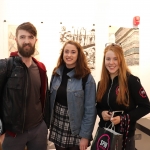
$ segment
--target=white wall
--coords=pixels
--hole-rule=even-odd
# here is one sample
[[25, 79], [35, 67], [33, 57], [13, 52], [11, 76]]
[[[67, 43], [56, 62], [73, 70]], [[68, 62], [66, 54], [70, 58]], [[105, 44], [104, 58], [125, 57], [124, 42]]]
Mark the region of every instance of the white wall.
[[[50, 76], [53, 68], [56, 64], [57, 58], [58, 60], [59, 48], [59, 37], [60, 23], [61, 21], [64, 25], [68, 25], [82, 26], [95, 23], [95, 11], [96, 3], [93, 2], [93, 0], [85, 1], [75, 0], [77, 1], [63, 0], [64, 1], [58, 0], [53, 1], [45, 0], [38, 0], [40, 1], [32, 0], [33, 1], [27, 0], [23, 1], [17, 0], [5, 0], [5, 4], [4, 7], [2, 1], [0, 4], [2, 4], [1, 7], [8, 8], [5, 10], [4, 8], [5, 19], [7, 20], [7, 24], [19, 24], [23, 22], [28, 21], [32, 22], [39, 30], [38, 31], [39, 42], [40, 60], [45, 63], [48, 71], [48, 75]], [[7, 45], [7, 39], [4, 38], [4, 45]], [[8, 57], [6, 53], [5, 55], [1, 57]], [[8, 47], [5, 47], [5, 51], [7, 51]], [[0, 51], [2, 51], [2, 48], [0, 48]], [[49, 52], [51, 54], [46, 54]], [[4, 32], [7, 33], [7, 31]]]
[[[46, 0], [38, 0], [40, 1], [32, 0], [33, 1], [28, 0], [24, 1], [16, 0], [0, 0], [0, 18], [2, 18], [0, 24], [3, 28], [0, 28], [0, 38], [3, 42], [0, 46], [0, 51], [1, 53], [0, 58], [7, 57], [7, 53], [6, 52], [8, 48], [7, 45], [7, 31], [7, 27], [3, 25], [3, 19], [8, 22], [4, 24], [19, 24], [26, 21], [31, 21], [38, 28], [39, 42], [40, 60], [44, 62], [48, 70], [48, 74], [50, 75], [52, 70], [56, 63], [58, 57], [59, 51], [59, 41], [58, 43], [59, 35], [59, 23], [62, 22], [66, 25], [85, 26], [93, 24], [96, 24], [96, 70], [96, 74], [95, 78], [97, 83], [100, 78], [101, 67], [104, 45], [108, 40], [108, 25], [116, 26], [129, 27], [133, 27], [132, 22], [134, 16], [138, 15], [141, 17], [140, 32], [140, 66], [135, 67], [131, 67], [132, 73], [140, 77], [142, 82], [149, 96], [150, 94], [148, 90], [148, 83], [146, 79], [150, 73], [148, 70], [149, 65], [148, 57], [146, 60], [148, 50], [145, 45], [145, 40], [149, 40], [144, 35], [148, 35], [147, 28], [149, 23], [147, 19], [148, 19], [149, 10], [146, 3], [138, 2], [134, 0], [130, 1], [131, 0], [122, 1], [124, 0], [104, 0], [106, 1], [98, 0], [88, 0], [88, 2], [85, 0], [78, 0], [74, 1], [66, 0], [63, 1], [59, 0], [52, 1]], [[145, 8], [143, 12], [141, 6]], [[48, 55], [48, 51], [50, 54]]]
[[4, 35], [4, 21], [6, 17], [6, 13], [5, 12], [7, 11], [6, 8], [7, 10], [6, 5], [6, 1], [2, 0], [0, 0], [0, 58], [3, 58], [5, 52], [4, 51], [4, 39], [3, 41]]
[[[116, 26], [129, 27], [129, 28], [133, 27], [133, 17], [139, 15], [141, 19], [139, 27], [140, 35], [140, 65], [136, 67], [131, 67], [132, 72], [136, 75], [140, 77], [142, 83], [150, 99], [150, 79], [149, 81], [150, 73], [150, 58], [148, 54], [150, 50], [149, 45], [149, 41], [150, 29], [149, 31], [150, 23], [150, 17], [149, 0], [142, 1], [132, 0], [82, 0], [75, 0], [77, 1], [69, 0], [37, 0], [27, 0], [23, 1], [17, 0], [0, 0], [0, 42], [1, 40], [0, 49], [0, 58], [6, 57], [4, 50], [7, 51], [7, 41], [4, 40], [4, 32], [7, 33], [6, 31], [3, 31], [3, 20], [7, 20], [7, 23], [19, 24], [26, 21], [30, 21], [38, 27], [40, 58], [41, 61], [45, 63], [48, 71], [48, 75], [50, 76], [52, 70], [56, 63], [59, 54], [59, 23], [62, 22], [68, 25], [76, 25], [82, 26], [86, 25], [95, 24], [96, 32], [96, 74], [95, 79], [97, 83], [100, 78], [101, 65], [102, 61], [104, 45], [108, 40], [108, 25]], [[96, 127], [94, 131], [95, 134]]]
[[[8, 21], [5, 24], [19, 24], [23, 22], [28, 21], [32, 22], [38, 28], [39, 42], [40, 60], [45, 63], [48, 71], [48, 75], [50, 76], [52, 70], [56, 63], [59, 53], [59, 28], [60, 22], [66, 25], [85, 26], [93, 24], [96, 24], [95, 29], [96, 27], [96, 74], [95, 79], [97, 83], [100, 78], [101, 67], [104, 45], [108, 40], [108, 26], [111, 25], [112, 26], [133, 27], [133, 17], [137, 15], [141, 17], [141, 21], [139, 26], [140, 38], [140, 65], [135, 67], [130, 67], [132, 72], [136, 75], [140, 77], [142, 83], [149, 97], [150, 97], [150, 92], [149, 87], [150, 81], [148, 80], [150, 75], [150, 61], [148, 53], [149, 51], [149, 36], [150, 32], [149, 28], [150, 24], [150, 12], [148, 0], [142, 1], [132, 0], [104, 0], [75, 0], [77, 1], [69, 0], [57, 0], [53, 1], [45, 0], [27, 0], [23, 1], [17, 0], [0, 0], [0, 42], [1, 40], [0, 49], [0, 58], [7, 57], [7, 53], [6, 52], [8, 48], [7, 45], [7, 28], [4, 24], [3, 20]], [[46, 53], [50, 52], [50, 54]]]
[[[133, 23], [132, 25], [134, 15], [135, 16], [140, 16], [141, 19], [139, 27], [139, 38], [140, 46], [139, 51], [140, 55], [139, 57], [140, 61], [140, 65], [135, 67], [130, 67], [131, 71], [140, 78], [142, 84], [146, 91], [149, 98], [150, 98], [150, 83], [149, 79], [150, 75], [150, 67], [149, 48], [149, 38], [150, 32], [149, 28], [150, 24], [150, 12], [148, 0], [144, 1], [144, 4], [143, 1], [129, 0], [123, 1], [125, 0], [116, 0], [110, 1], [112, 0], [107, 0], [103, 3], [103, 7], [105, 8], [102, 15], [104, 15], [106, 19], [104, 24], [102, 27], [100, 21], [97, 23], [95, 24], [99, 24], [100, 27], [101, 25], [101, 30], [104, 31], [105, 31], [105, 27], [103, 27], [107, 25], [118, 26], [129, 27], [133, 27]], [[150, 114], [149, 114], [144, 117], [150, 117]]]

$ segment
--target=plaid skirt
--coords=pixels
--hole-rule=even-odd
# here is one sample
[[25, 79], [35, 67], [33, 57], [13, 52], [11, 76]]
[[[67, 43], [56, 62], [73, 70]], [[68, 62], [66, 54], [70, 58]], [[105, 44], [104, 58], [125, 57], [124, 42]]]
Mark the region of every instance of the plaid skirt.
[[66, 106], [60, 105], [60, 104], [56, 102], [56, 103], [54, 107], [54, 113], [51, 125], [50, 131], [49, 140], [55, 144], [63, 148], [73, 147], [79, 145], [80, 139], [79, 135], [74, 136], [71, 132], [69, 119], [68, 112], [68, 108]]

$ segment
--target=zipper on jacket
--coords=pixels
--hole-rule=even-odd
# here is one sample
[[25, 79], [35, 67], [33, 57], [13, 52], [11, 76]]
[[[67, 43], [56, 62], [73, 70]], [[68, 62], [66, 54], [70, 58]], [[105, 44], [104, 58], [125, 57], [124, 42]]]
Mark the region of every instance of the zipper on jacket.
[[107, 103], [111, 111], [112, 111], [112, 110], [109, 103], [109, 99], [110, 91], [111, 90], [113, 83], [113, 79], [112, 82], [108, 92], [107, 101]]
[[25, 65], [26, 74], [27, 78], [27, 80], [26, 84], [27, 82], [25, 90], [25, 95], [24, 108], [24, 118], [23, 116], [24, 120], [23, 120], [22, 133], [23, 133], [25, 121], [26, 108], [26, 104], [27, 94], [28, 80], [28, 75], [27, 70]]
[[[113, 79], [112, 82], [108, 92], [107, 99], [107, 103], [110, 109], [111, 112], [112, 110], [109, 103], [109, 97], [111, 89], [113, 84]], [[107, 127], [107, 123], [109, 122], [106, 122], [105, 125], [105, 127]]]

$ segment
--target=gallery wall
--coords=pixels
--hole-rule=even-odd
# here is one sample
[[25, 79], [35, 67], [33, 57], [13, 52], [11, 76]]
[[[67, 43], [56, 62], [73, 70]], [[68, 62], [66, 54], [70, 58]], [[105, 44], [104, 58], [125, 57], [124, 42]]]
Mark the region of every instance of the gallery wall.
[[[139, 66], [130, 67], [132, 73], [140, 77], [142, 83], [150, 99], [150, 79], [149, 81], [150, 73], [150, 65], [149, 46], [150, 40], [149, 42], [150, 29], [149, 31], [150, 23], [150, 12], [148, 0], [143, 3], [143, 1], [131, 0], [80, 0], [54, 0], [56, 1], [48, 0], [27, 0], [23, 1], [17, 0], [0, 0], [0, 42], [1, 40], [0, 49], [0, 58], [8, 57], [8, 45], [7, 36], [8, 32], [7, 26], [8, 24], [17, 25], [23, 22], [30, 21], [37, 27], [38, 31], [39, 50], [40, 54], [40, 60], [46, 65], [48, 72], [49, 79], [50, 78], [52, 70], [55, 65], [60, 51], [59, 38], [60, 22], [65, 25], [70, 26], [90, 26], [95, 23], [95, 29], [96, 57], [96, 68], [94, 76], [96, 83], [100, 80], [101, 64], [102, 64], [103, 52], [105, 45], [108, 41], [108, 28], [111, 24], [111, 26], [131, 28], [133, 27], [133, 17], [137, 15], [141, 17], [141, 21], [139, 27], [139, 35], [140, 49], [139, 51], [140, 55]], [[94, 136], [96, 131], [99, 120], [97, 117], [93, 134]], [[3, 21], [6, 20], [6, 22]]]
[[[140, 77], [142, 83], [145, 88], [148, 95], [150, 98], [150, 91], [149, 89], [150, 81], [148, 80], [150, 75], [150, 59], [148, 54], [149, 50], [149, 38], [150, 30], [149, 32], [150, 20], [150, 11], [148, 7], [148, 2], [143, 3], [142, 1], [132, 0], [125, 0], [127, 1], [119, 0], [104, 0], [75, 0], [77, 1], [69, 0], [57, 0], [53, 1], [45, 0], [31, 0], [33, 1], [27, 0], [23, 1], [17, 0], [0, 0], [0, 40], [2, 44], [0, 44], [0, 58], [7, 57], [8, 53], [7, 52], [8, 47], [7, 40], [7, 24], [19, 24], [23, 22], [29, 21], [33, 23], [37, 27], [38, 31], [39, 48], [40, 56], [40, 60], [45, 63], [47, 68], [49, 77], [53, 68], [56, 64], [57, 59], [59, 55], [59, 37], [60, 23], [70, 26], [89, 26], [95, 24], [96, 33], [95, 31], [96, 40], [95, 38], [96, 48], [96, 71], [94, 76], [96, 83], [100, 80], [100, 75], [102, 59], [104, 46], [108, 41], [108, 29], [109, 25], [121, 27], [126, 27], [133, 28], [133, 17], [137, 15], [141, 17], [141, 22], [139, 26], [140, 56], [140, 65], [138, 66], [130, 67], [131, 71], [136, 75]], [[6, 22], [3, 21], [6, 20]]]

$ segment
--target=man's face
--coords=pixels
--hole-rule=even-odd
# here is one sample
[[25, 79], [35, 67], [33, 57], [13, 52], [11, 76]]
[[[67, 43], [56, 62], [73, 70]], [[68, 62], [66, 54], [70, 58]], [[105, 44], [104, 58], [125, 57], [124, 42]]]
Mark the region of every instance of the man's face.
[[30, 33], [25, 30], [20, 30], [19, 29], [18, 34], [16, 38], [16, 41], [18, 49], [19, 54], [24, 57], [30, 57], [34, 54], [35, 50], [35, 44], [37, 40], [35, 36], [34, 36]]

